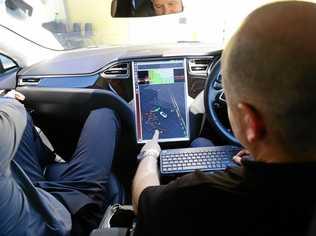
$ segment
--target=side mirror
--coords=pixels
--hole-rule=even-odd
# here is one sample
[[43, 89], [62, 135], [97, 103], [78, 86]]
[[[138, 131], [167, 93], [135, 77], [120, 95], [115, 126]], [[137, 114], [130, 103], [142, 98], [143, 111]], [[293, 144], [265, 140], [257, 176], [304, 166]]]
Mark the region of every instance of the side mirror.
[[18, 67], [18, 65], [11, 59], [4, 55], [0, 54], [0, 74], [1, 74], [5, 72], [14, 68]]
[[0, 54], [0, 90], [7, 89], [14, 89], [16, 86], [16, 75], [19, 68], [15, 61], [14, 61], [10, 58], [2, 54]]
[[124, 0], [112, 0], [111, 13], [112, 17], [138, 17], [159, 16], [179, 13], [183, 12], [183, 5], [182, 0], [128, 0], [130, 1]]

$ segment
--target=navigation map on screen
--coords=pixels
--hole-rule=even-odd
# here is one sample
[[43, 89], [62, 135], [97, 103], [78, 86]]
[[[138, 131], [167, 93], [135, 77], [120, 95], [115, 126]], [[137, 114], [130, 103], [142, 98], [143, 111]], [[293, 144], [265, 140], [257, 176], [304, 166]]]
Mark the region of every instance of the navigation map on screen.
[[137, 141], [141, 143], [151, 139], [156, 129], [160, 131], [159, 141], [175, 141], [188, 140], [189, 138], [187, 98], [187, 91], [185, 69], [185, 64], [184, 60], [170, 60], [166, 61], [135, 62], [133, 67], [135, 104], [135, 112], [137, 135]]

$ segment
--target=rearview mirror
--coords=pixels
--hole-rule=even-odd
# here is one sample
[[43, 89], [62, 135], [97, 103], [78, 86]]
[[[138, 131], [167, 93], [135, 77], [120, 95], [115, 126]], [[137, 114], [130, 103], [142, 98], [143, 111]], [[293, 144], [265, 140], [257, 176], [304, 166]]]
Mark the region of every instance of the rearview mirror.
[[138, 17], [157, 16], [173, 14], [179, 13], [183, 12], [183, 5], [182, 0], [112, 0], [111, 13], [112, 17]]
[[33, 12], [33, 7], [24, 1], [22, 0], [6, 0], [5, 3], [7, 8], [8, 8], [14, 11], [15, 10], [19, 9], [28, 14], [28, 16], [32, 16]]

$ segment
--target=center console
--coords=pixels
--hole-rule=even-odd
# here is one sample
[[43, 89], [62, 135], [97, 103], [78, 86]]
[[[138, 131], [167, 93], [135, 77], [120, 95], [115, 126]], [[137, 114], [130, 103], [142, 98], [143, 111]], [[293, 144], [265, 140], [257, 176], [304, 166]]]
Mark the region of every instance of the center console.
[[93, 230], [90, 236], [132, 236], [134, 235], [134, 231], [136, 224], [136, 216], [131, 205], [124, 205], [114, 204], [116, 205], [109, 206], [105, 213], [105, 214], [100, 224], [98, 229]]

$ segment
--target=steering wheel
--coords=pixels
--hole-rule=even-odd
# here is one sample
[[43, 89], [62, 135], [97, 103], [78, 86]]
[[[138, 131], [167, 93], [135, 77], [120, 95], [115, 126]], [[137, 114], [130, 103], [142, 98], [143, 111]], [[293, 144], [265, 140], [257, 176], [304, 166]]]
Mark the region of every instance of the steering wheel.
[[209, 68], [208, 74], [208, 78], [205, 89], [204, 96], [204, 104], [205, 108], [206, 116], [209, 121], [213, 126], [218, 134], [224, 139], [228, 141], [231, 144], [240, 145], [240, 143], [233, 133], [230, 126], [228, 118], [227, 109], [227, 105], [223, 88], [222, 83], [221, 67], [221, 63], [220, 59], [213, 65], [215, 66]]

